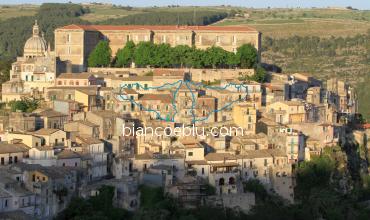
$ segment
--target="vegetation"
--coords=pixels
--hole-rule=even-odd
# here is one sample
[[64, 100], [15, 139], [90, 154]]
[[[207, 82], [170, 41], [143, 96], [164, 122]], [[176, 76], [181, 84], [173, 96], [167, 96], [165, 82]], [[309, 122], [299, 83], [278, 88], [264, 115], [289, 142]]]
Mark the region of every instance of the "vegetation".
[[118, 67], [129, 67], [131, 63], [132, 63], [134, 59], [135, 45], [132, 41], [128, 41], [130, 42], [127, 42], [124, 48], [118, 50], [116, 55], [115, 66]]
[[9, 81], [10, 74], [9, 76], [10, 72], [11, 64], [12, 63], [11, 59], [7, 58], [6, 58], [1, 59], [0, 57], [0, 84], [2, 84], [2, 83], [7, 81], [8, 79]]
[[240, 60], [240, 65], [242, 68], [246, 68], [255, 67], [255, 66], [257, 63], [258, 57], [257, 50], [250, 44], [245, 44], [238, 48], [236, 55], [237, 56], [237, 60]]
[[10, 106], [12, 112], [20, 111], [23, 112], [31, 112], [38, 108], [39, 106], [39, 102], [38, 100], [25, 98], [26, 99], [15, 101], [11, 101], [7, 104]]
[[215, 11], [201, 10], [195, 11], [180, 11], [176, 12], [172, 11], [161, 11], [142, 13], [128, 15], [124, 17], [118, 18], [113, 18], [103, 21], [99, 22], [99, 24], [120, 25], [182, 25], [208, 25], [216, 22], [226, 18], [228, 14], [225, 12]]
[[367, 100], [370, 83], [369, 71], [370, 67], [370, 30], [369, 32], [349, 37], [338, 37], [322, 38], [315, 36], [308, 37], [296, 36], [287, 38], [277, 39], [269, 37], [264, 38], [262, 45], [263, 45], [262, 59], [264, 62], [274, 64], [282, 68], [284, 72], [288, 73], [303, 72], [310, 74], [324, 81], [329, 78], [336, 77], [352, 84], [358, 91], [359, 107], [361, 113], [368, 119], [370, 119], [370, 104]]
[[[295, 189], [295, 204], [289, 204], [280, 197], [267, 193], [264, 187], [256, 180], [247, 181], [244, 185], [244, 189], [256, 193], [256, 205], [248, 216], [252, 219], [347, 219], [367, 219], [370, 214], [370, 210], [362, 202], [365, 188], [361, 187], [350, 190], [350, 187], [345, 190], [352, 183], [348, 178], [349, 173], [346, 167], [346, 158], [345, 154], [340, 147], [334, 147], [326, 150], [323, 155], [319, 157], [315, 157], [310, 161], [303, 162], [296, 168], [297, 181], [297, 185]], [[370, 195], [368, 192], [366, 199], [370, 199]]]
[[94, 49], [89, 55], [88, 60], [88, 66], [91, 67], [106, 67], [110, 65], [111, 61], [111, 50], [108, 41], [103, 40], [99, 42]]
[[172, 47], [168, 44], [154, 44], [150, 42], [140, 42], [135, 46], [133, 42], [129, 41], [124, 47], [118, 51], [115, 61], [114, 66], [119, 67], [125, 67], [130, 66], [131, 62], [134, 62], [137, 66], [142, 67], [150, 66], [157, 67], [182, 67], [207, 68], [232, 68], [236, 67], [249, 68], [255, 68], [257, 64], [257, 58], [258, 60], [256, 49], [251, 45], [247, 44], [240, 47], [236, 55], [234, 53], [226, 51], [219, 47], [211, 47], [205, 50], [198, 49], [184, 45]]
[[13, 59], [18, 55], [22, 54], [25, 41], [32, 35], [32, 26], [37, 19], [42, 31], [45, 33], [45, 39], [53, 45], [54, 39], [54, 32], [55, 28], [69, 24], [74, 23], [78, 24], [87, 23], [78, 17], [87, 12], [81, 6], [76, 4], [66, 4], [46, 3], [41, 5], [37, 13], [33, 16], [28, 16], [11, 18], [0, 22], [0, 59], [7, 57]]
[[56, 217], [57, 220], [72, 219], [100, 219], [104, 220], [115, 219], [127, 219], [130, 215], [130, 213], [122, 209], [116, 208], [112, 206], [112, 201], [114, 194], [114, 188], [110, 186], [104, 186], [99, 189], [99, 195], [88, 198], [90, 199], [75, 198], [70, 202], [69, 206]]
[[316, 9], [301, 9], [298, 8], [294, 9], [242, 9], [237, 13], [242, 16], [229, 17], [219, 22], [215, 25], [229, 26], [227, 25], [247, 25], [253, 27], [262, 32], [264, 36], [279, 38], [287, 38], [295, 35], [304, 36], [316, 36], [323, 37], [340, 36], [344, 37], [364, 33], [370, 28], [370, 11], [362, 10], [349, 10], [327, 9], [318, 8]]

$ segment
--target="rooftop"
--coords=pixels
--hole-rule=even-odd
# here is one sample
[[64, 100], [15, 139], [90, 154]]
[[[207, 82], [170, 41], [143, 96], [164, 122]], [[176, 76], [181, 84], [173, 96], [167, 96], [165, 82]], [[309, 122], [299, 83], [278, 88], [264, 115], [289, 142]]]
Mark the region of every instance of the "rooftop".
[[23, 152], [27, 152], [29, 149], [25, 144], [21, 143], [11, 144], [7, 142], [0, 142], [0, 154], [13, 153]]
[[124, 31], [134, 30], [155, 31], [213, 31], [234, 32], [257, 32], [256, 29], [250, 27], [244, 26], [230, 26], [226, 27], [220, 26], [193, 26], [161, 25], [123, 25], [119, 26], [111, 25], [82, 25], [73, 24], [58, 28], [57, 30], [75, 30], [94, 31], [111, 30], [115, 31], [119, 30]]
[[90, 73], [63, 73], [61, 74], [56, 78], [61, 79], [87, 79], [92, 76], [94, 77], [94, 75]]

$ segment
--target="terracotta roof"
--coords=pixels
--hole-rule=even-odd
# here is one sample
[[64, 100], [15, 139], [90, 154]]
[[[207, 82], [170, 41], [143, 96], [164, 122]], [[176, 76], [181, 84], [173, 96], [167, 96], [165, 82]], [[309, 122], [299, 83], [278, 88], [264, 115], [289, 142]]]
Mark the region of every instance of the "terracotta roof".
[[140, 94], [138, 93], [133, 89], [125, 88], [123, 89], [122, 89], [124, 93], [129, 94]]
[[5, 142], [0, 142], [0, 154], [13, 153], [23, 152], [27, 152], [29, 149], [26, 145], [22, 143], [12, 144]]
[[57, 78], [58, 79], [87, 79], [91, 76], [96, 77], [93, 74], [89, 73], [64, 73], [60, 74]]
[[287, 156], [285, 152], [279, 149], [264, 149], [260, 150], [254, 150], [246, 151], [245, 154], [236, 156], [239, 158], [252, 159], [257, 158], [261, 158], [278, 157], [285, 157]]
[[246, 26], [192, 26], [160, 25], [162, 26], [156, 25], [123, 25], [119, 26], [111, 25], [80, 25], [73, 24], [58, 28], [57, 30], [81, 30], [90, 31], [113, 30], [120, 30], [124, 31], [135, 30], [142, 30], [151, 31], [149, 30], [158, 31], [213, 31], [236, 32], [258, 32], [254, 28]]
[[205, 157], [206, 160], [209, 161], [218, 161], [229, 160], [233, 160], [237, 158], [235, 156], [228, 153], [208, 153]]
[[49, 135], [54, 133], [60, 130], [58, 129], [52, 129], [42, 128], [34, 132], [34, 134], [39, 135]]
[[140, 98], [141, 102], [143, 100], [158, 100], [164, 103], [170, 103], [172, 102], [172, 98], [171, 95], [163, 94], [145, 94]]
[[62, 151], [57, 155], [58, 159], [65, 159], [80, 158], [81, 156], [77, 153], [73, 151], [69, 150], [64, 150]]
[[41, 116], [50, 117], [59, 117], [68, 116], [60, 112], [55, 111], [51, 109], [36, 109], [36, 110], [32, 112], [35, 113]]
[[195, 160], [191, 161], [186, 161], [187, 164], [194, 165], [207, 165], [208, 164], [207, 161], [203, 160]]
[[82, 142], [89, 145], [92, 144], [98, 144], [102, 143], [102, 141], [96, 138], [91, 137], [77, 136], [76, 139], [78, 139]]

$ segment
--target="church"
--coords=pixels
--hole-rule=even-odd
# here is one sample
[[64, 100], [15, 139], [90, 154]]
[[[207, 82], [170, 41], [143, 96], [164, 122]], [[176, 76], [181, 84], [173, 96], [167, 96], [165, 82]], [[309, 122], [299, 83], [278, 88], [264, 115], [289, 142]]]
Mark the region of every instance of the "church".
[[57, 69], [55, 53], [51, 51], [50, 44], [44, 38], [44, 34], [40, 32], [39, 26], [35, 20], [32, 30], [32, 35], [25, 43], [23, 52], [23, 56], [17, 58], [16, 62], [13, 63], [10, 72], [10, 80], [2, 84], [2, 102], [8, 102], [14, 100], [20, 100], [25, 96], [41, 97], [46, 87], [54, 87]]

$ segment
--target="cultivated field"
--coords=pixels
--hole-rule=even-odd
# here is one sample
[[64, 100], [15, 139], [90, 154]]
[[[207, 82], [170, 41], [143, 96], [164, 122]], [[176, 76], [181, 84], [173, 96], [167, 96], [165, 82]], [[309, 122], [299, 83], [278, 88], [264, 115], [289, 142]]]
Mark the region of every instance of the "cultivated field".
[[0, 4], [0, 21], [15, 17], [24, 16], [30, 16], [36, 14], [37, 10], [38, 10], [39, 6], [33, 5], [23, 5], [9, 6], [5, 5], [1, 6]]

